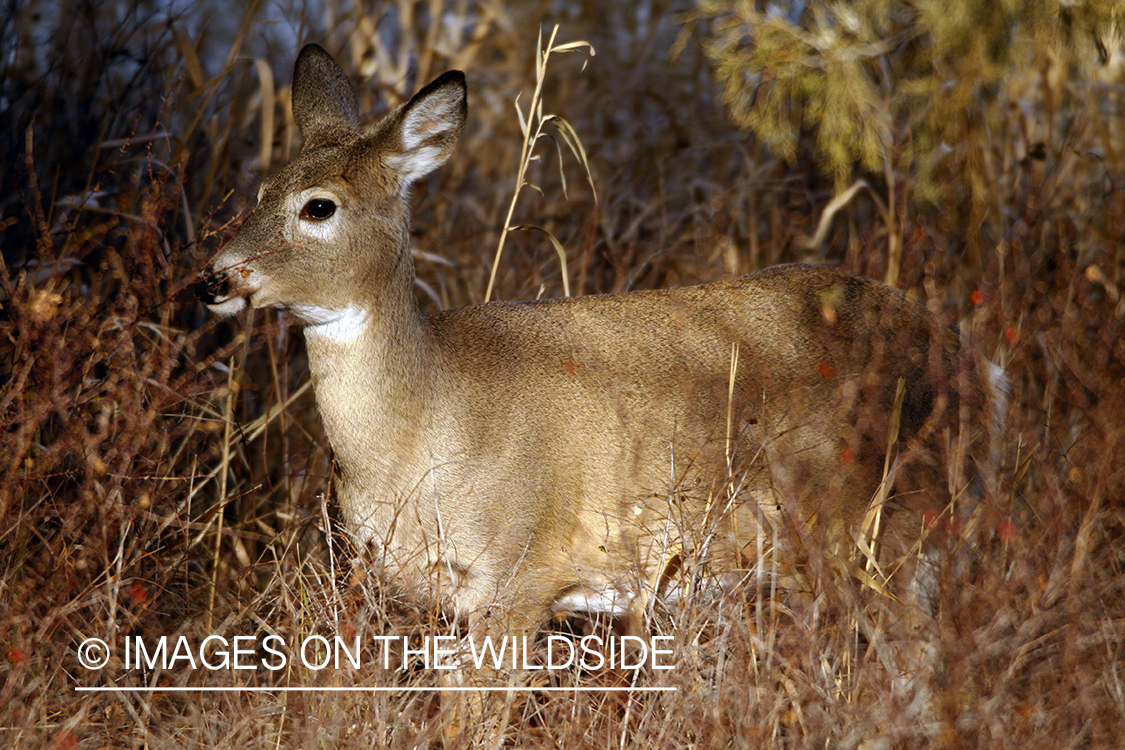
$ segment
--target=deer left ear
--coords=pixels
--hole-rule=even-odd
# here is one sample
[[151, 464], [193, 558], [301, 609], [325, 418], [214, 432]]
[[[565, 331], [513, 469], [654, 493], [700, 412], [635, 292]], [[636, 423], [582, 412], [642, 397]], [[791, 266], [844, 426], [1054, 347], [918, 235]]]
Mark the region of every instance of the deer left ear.
[[401, 150], [387, 158], [388, 163], [399, 169], [403, 187], [423, 177], [446, 162], [459, 139], [467, 114], [466, 93], [467, 89], [464, 74], [459, 71], [448, 71], [417, 93], [400, 111], [397, 126]]

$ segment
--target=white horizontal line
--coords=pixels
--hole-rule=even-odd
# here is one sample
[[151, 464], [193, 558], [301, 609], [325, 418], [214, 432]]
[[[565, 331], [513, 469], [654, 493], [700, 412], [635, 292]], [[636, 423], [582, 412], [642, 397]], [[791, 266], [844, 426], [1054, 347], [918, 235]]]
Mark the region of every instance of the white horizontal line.
[[378, 687], [234, 687], [227, 686], [211, 687], [110, 687], [106, 686], [84, 687], [80, 686], [74, 688], [76, 692], [108, 692], [131, 693], [184, 692], [204, 693], [209, 692], [266, 692], [270, 693], [293, 692], [403, 692], [407, 693], [420, 692], [676, 692], [680, 688], [671, 686], [657, 687], [591, 687], [587, 686], [567, 687], [556, 686], [546, 687], [442, 687], [432, 686]]

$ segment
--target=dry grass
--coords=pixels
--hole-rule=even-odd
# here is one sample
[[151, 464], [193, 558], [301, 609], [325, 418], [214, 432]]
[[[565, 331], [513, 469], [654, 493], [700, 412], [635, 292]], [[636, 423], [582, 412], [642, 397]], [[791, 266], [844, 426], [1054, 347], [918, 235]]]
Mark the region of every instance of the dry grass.
[[[543, 193], [524, 191], [513, 221], [547, 228], [568, 250], [573, 294], [708, 281], [790, 260], [825, 260], [882, 278], [888, 242], [874, 202], [862, 192], [839, 214], [821, 247], [804, 250], [832, 189], [807, 163], [782, 164], [727, 124], [702, 54], [691, 42], [675, 60], [666, 55], [678, 31], [666, 2], [547, 5], [511, 10], [469, 2], [368, 4], [368, 16], [333, 0], [318, 18], [256, 4], [232, 22], [218, 22], [209, 4], [159, 16], [142, 3], [30, 2], [0, 9], [0, 202], [4, 264], [0, 277], [0, 743], [8, 747], [413, 747], [437, 741], [447, 714], [426, 693], [75, 693], [75, 686], [405, 686], [434, 684], [432, 670], [378, 668], [372, 645], [360, 670], [126, 670], [120, 652], [99, 672], [78, 664], [78, 643], [95, 634], [118, 647], [127, 636], [281, 635], [290, 644], [307, 635], [433, 634], [448, 624], [379, 582], [350, 551], [326, 501], [332, 460], [313, 408], [299, 336], [284, 316], [259, 314], [244, 325], [207, 318], [188, 286], [251, 199], [263, 169], [292, 155], [299, 141], [283, 105], [298, 35], [323, 41], [356, 76], [366, 113], [395, 102], [448, 66], [466, 68], [471, 86], [468, 131], [450, 164], [417, 191], [415, 238], [422, 299], [445, 308], [481, 300], [511, 192], [522, 137], [510, 102], [531, 86], [537, 24], [562, 23], [561, 40], [588, 39], [598, 51], [586, 72], [565, 55], [546, 73], [545, 105], [571, 122], [586, 147], [600, 200], [596, 206], [577, 163], [565, 163], [570, 201], [563, 200], [553, 149], [530, 168]], [[947, 176], [960, 190], [956, 211], [904, 207], [901, 285], [945, 312], [1008, 369], [1014, 383], [999, 497], [988, 508], [972, 564], [942, 570], [939, 616], [913, 645], [888, 638], [898, 611], [813, 559], [805, 565], [816, 599], [739, 587], [656, 614], [654, 628], [676, 634], [675, 670], [639, 674], [638, 685], [679, 687], [678, 693], [536, 694], [512, 706], [515, 745], [559, 747], [1111, 748], [1125, 735], [1125, 343], [1125, 252], [1125, 153], [1122, 148], [1123, 83], [1047, 69], [1008, 92], [1014, 103], [979, 174]], [[494, 297], [523, 299], [561, 294], [558, 256], [541, 235], [524, 232], [509, 236]], [[608, 674], [603, 684], [626, 684], [626, 674]]]

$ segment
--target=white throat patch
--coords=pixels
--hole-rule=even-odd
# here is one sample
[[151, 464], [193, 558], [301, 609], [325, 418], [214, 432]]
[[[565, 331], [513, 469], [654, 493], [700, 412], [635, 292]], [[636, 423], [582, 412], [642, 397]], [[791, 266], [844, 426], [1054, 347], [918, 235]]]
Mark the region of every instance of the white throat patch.
[[368, 310], [350, 304], [342, 309], [331, 309], [314, 306], [298, 305], [290, 308], [305, 324], [305, 337], [320, 338], [336, 343], [353, 343], [366, 328], [370, 315]]

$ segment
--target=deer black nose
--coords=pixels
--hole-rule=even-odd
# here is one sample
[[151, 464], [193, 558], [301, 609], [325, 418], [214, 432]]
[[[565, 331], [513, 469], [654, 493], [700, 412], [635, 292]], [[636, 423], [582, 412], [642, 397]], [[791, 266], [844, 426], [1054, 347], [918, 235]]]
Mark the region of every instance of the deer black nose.
[[193, 285], [196, 297], [206, 304], [211, 305], [226, 299], [229, 294], [230, 283], [226, 273], [209, 273]]

